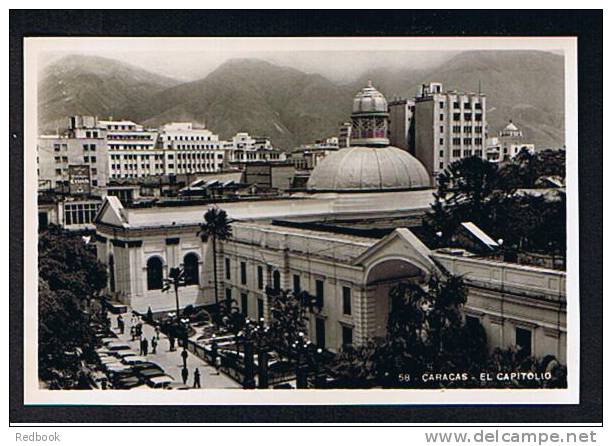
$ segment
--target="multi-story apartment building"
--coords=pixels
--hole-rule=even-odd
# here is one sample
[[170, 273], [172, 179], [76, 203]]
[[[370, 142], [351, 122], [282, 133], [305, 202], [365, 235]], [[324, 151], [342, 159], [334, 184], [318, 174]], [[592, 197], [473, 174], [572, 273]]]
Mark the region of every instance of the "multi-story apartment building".
[[415, 155], [425, 166], [430, 174], [434, 178], [450, 164], [455, 161], [466, 157], [475, 156], [486, 158], [485, 145], [487, 134], [486, 103], [486, 95], [479, 93], [464, 93], [453, 91], [444, 91], [441, 83], [424, 84], [415, 100], [414, 118], [415, 122]]
[[402, 98], [392, 100], [388, 103], [389, 111], [389, 140], [391, 145], [405, 150], [414, 155], [414, 138], [415, 126], [414, 115], [415, 105], [414, 101], [409, 100]]
[[164, 164], [166, 174], [184, 174], [218, 172], [223, 169], [225, 161], [225, 152], [219, 140], [219, 136], [204, 128], [194, 128], [193, 123], [169, 123], [160, 128], [158, 148], [163, 149], [165, 155]]
[[41, 136], [38, 140], [37, 151], [37, 164], [39, 184], [45, 184], [45, 187], [54, 188], [65, 188], [66, 192], [75, 193], [79, 195], [88, 194], [93, 191], [106, 188], [109, 177], [108, 152], [106, 129], [94, 117], [80, 117], [76, 116], [70, 118], [67, 130], [61, 134]]
[[136, 178], [164, 174], [165, 170], [163, 152], [157, 147], [158, 131], [148, 130], [142, 126], [131, 121], [124, 121], [103, 120], [99, 123], [106, 128], [109, 159], [110, 178], [114, 179], [123, 178]]

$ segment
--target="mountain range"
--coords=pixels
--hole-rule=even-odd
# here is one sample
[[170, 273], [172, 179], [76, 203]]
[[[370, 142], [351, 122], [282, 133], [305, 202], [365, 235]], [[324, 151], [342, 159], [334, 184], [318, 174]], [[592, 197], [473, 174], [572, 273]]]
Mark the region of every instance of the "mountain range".
[[319, 74], [313, 74], [255, 59], [231, 59], [202, 79], [189, 82], [180, 82], [116, 60], [94, 56], [73, 55], [65, 57], [47, 66], [39, 75], [38, 96], [39, 129], [44, 133], [65, 127], [67, 116], [76, 114], [93, 115], [103, 118], [129, 119], [152, 128], [171, 121], [190, 121], [207, 127], [225, 139], [240, 131], [246, 131], [253, 135], [270, 137], [275, 146], [288, 150], [300, 145], [337, 134], [339, 123], [349, 119], [353, 96], [370, 80], [388, 98], [414, 96], [420, 84], [431, 81], [442, 82], [445, 89], [464, 91], [481, 91], [487, 95], [489, 134], [494, 134], [511, 119], [524, 131], [525, 136], [539, 147], [561, 147], [564, 143], [564, 61], [562, 56], [544, 52], [530, 51], [472, 51], [459, 54], [433, 68], [425, 70], [392, 70], [382, 67], [375, 67], [350, 84], [338, 84]]

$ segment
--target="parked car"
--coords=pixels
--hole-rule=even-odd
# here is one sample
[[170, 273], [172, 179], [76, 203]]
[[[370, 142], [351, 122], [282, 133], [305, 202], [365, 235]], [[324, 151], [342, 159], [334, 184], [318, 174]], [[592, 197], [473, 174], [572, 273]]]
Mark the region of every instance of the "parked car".
[[124, 376], [120, 377], [113, 381], [113, 383], [116, 389], [131, 389], [139, 387], [143, 387], [143, 383], [141, 379], [133, 374], [128, 376]]
[[151, 388], [158, 389], [164, 389], [169, 387], [174, 381], [172, 377], [166, 374], [159, 376], [154, 376], [146, 380], [146, 384]]
[[148, 360], [146, 357], [138, 355], [127, 355], [121, 358], [121, 360], [122, 364], [131, 365], [135, 364], [148, 362]]

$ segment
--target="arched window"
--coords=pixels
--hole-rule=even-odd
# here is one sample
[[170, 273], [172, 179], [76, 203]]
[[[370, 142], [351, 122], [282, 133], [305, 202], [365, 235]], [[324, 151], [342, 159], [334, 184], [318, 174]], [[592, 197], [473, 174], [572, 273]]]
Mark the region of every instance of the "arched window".
[[273, 289], [277, 291], [281, 289], [280, 278], [280, 272], [277, 270], [276, 269], [273, 273]]
[[115, 267], [114, 258], [113, 254], [110, 254], [109, 257], [108, 261], [109, 279], [109, 286], [111, 293], [114, 293], [116, 289], [115, 280]]
[[189, 253], [184, 256], [183, 262], [184, 264], [184, 276], [186, 285], [199, 285], [199, 260], [198, 256], [194, 253]]
[[158, 257], [151, 257], [147, 262], [147, 286], [148, 290], [157, 290], [162, 289], [163, 281], [163, 264], [162, 260]]

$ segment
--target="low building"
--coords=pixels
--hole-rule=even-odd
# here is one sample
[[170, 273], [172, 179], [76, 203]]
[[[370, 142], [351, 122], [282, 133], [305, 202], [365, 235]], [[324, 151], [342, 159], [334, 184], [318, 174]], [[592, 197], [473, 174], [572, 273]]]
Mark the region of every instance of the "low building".
[[535, 145], [526, 141], [522, 131], [511, 121], [500, 131], [498, 135], [487, 139], [487, 143], [486, 156], [488, 161], [495, 162], [499, 162], [508, 161], [518, 155], [521, 151], [525, 151], [531, 154], [535, 154]]

